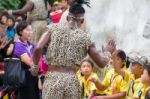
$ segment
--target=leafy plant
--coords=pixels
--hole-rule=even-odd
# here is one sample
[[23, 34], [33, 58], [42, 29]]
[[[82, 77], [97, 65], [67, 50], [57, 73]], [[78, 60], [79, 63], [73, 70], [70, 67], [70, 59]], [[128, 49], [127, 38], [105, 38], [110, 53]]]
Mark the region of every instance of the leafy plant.
[[0, 0], [0, 9], [18, 9], [22, 7], [26, 2], [26, 0]]

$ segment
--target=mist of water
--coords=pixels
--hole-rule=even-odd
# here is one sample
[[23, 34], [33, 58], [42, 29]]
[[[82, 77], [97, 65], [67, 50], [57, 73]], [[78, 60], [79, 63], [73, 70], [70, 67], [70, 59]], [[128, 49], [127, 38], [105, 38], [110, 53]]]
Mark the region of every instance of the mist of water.
[[144, 55], [150, 55], [150, 41], [149, 37], [150, 33], [150, 24], [149, 26], [150, 20], [150, 0], [91, 0], [91, 8], [87, 8], [86, 11], [86, 16], [87, 24], [92, 36], [92, 40], [96, 43], [96, 47], [99, 49], [101, 49], [102, 44], [105, 44], [108, 40], [108, 39], [112, 38], [116, 40], [117, 46], [119, 48], [125, 50], [125, 52], [129, 53], [133, 51], [137, 51], [142, 53]]

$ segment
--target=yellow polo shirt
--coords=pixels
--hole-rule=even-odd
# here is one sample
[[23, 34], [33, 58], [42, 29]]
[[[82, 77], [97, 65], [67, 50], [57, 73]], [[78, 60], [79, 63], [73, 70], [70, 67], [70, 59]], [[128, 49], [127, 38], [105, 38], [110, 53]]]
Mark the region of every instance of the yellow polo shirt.
[[133, 96], [135, 92], [139, 89], [140, 85], [140, 78], [135, 80], [134, 76], [132, 75], [129, 76], [133, 77], [132, 80], [131, 79], [128, 87], [128, 90], [126, 94], [126, 99], [132, 99]]
[[97, 89], [95, 84], [92, 82], [88, 80], [88, 79], [92, 77], [93, 78], [98, 79], [96, 80], [100, 81], [96, 73], [91, 73], [91, 74], [87, 79], [87, 81], [83, 75], [82, 76], [80, 71], [81, 70], [77, 71], [77, 73], [76, 73], [81, 86], [84, 87], [84, 94], [83, 92], [84, 96], [84, 97], [88, 97], [91, 90], [94, 90], [96, 92], [93, 94], [106, 94], [104, 92]]
[[136, 98], [141, 99], [145, 99], [145, 96], [148, 90], [150, 90], [150, 85], [149, 87], [145, 87], [141, 82], [138, 87], [138, 90], [134, 93], [133, 97]]
[[81, 71], [79, 69], [76, 74], [81, 86], [82, 86], [82, 84], [84, 76], [82, 74], [81, 76]]
[[128, 77], [129, 74], [127, 73], [129, 73], [126, 69], [125, 67], [121, 69], [125, 71], [125, 77], [124, 78], [120, 75], [117, 73], [116, 73], [114, 69], [112, 69], [109, 71], [108, 72], [105, 77], [102, 83], [104, 86], [108, 87], [106, 90], [106, 94], [110, 95], [122, 92], [126, 92], [128, 88], [129, 75]]
[[87, 81], [84, 77], [83, 81], [84, 87], [84, 97], [90, 96], [89, 95], [90, 91], [93, 90], [96, 92], [93, 94], [104, 94], [104, 92], [97, 89], [95, 83], [92, 82], [88, 80], [90, 78], [92, 78], [90, 77], [97, 79], [100, 83], [100, 81], [96, 73], [91, 73], [91, 74], [87, 79]]

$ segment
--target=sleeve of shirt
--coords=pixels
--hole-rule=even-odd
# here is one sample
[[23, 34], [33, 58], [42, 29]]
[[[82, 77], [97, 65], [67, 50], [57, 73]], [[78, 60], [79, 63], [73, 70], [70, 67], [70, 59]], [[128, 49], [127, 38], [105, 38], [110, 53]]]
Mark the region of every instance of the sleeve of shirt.
[[90, 91], [95, 90], [97, 89], [94, 83], [93, 82], [89, 82], [89, 87], [90, 85], [89, 90], [92, 90]]
[[103, 85], [107, 87], [108, 86], [110, 85], [111, 74], [112, 70], [110, 70], [110, 72], [109, 70], [105, 76], [104, 80], [102, 82]]
[[18, 58], [21, 58], [21, 55], [25, 54], [26, 53], [27, 53], [26, 49], [24, 45], [18, 42], [16, 44], [15, 42], [14, 55], [15, 56]]

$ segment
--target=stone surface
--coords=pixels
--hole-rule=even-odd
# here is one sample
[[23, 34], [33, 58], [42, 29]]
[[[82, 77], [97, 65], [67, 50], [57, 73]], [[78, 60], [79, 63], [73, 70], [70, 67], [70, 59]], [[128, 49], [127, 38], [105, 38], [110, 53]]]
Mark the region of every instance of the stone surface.
[[117, 47], [121, 49], [123, 49], [128, 53], [132, 52], [133, 51], [138, 51], [142, 53], [144, 55], [150, 55], [150, 39], [149, 34], [150, 36], [150, 31], [148, 33], [148, 30], [150, 30], [149, 24], [150, 15], [149, 10], [150, 12], [150, 0], [91, 0], [91, 8], [86, 8], [87, 13], [86, 16], [87, 23], [89, 31], [91, 32], [92, 38], [93, 41], [96, 42], [96, 47], [99, 49], [101, 49], [102, 44], [104, 44], [111, 38], [115, 39], [117, 43]]

